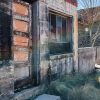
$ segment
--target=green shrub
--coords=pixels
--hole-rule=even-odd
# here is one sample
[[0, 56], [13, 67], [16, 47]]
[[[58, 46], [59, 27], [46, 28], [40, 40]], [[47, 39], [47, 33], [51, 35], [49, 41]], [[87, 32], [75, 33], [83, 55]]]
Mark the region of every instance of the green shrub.
[[100, 87], [100, 82], [98, 80], [98, 76], [100, 75], [97, 75], [93, 74], [95, 75], [90, 74], [92, 75], [89, 75], [85, 76], [87, 75], [75, 74], [70, 74], [72, 75], [67, 75], [62, 77], [57, 81], [52, 82], [49, 87], [48, 89], [48, 93], [54, 95], [60, 96], [62, 100], [100, 100], [100, 88], [97, 87]]
[[86, 79], [85, 75], [77, 74], [71, 74], [73, 75], [68, 75], [64, 76], [61, 80], [60, 78], [60, 81], [65, 83], [66, 86], [70, 88], [77, 87], [78, 86], [79, 87], [85, 84], [86, 83]]
[[99, 90], [92, 85], [90, 84], [88, 84], [79, 88], [74, 88], [70, 91], [68, 96], [68, 100], [100, 100], [100, 90]]
[[64, 83], [62, 82], [56, 81], [58, 82], [52, 82], [51, 85], [50, 85], [48, 90], [50, 91], [48, 93], [52, 95], [56, 95], [61, 97], [63, 99], [61, 100], [66, 100], [66, 99], [68, 96], [68, 94], [70, 90], [70, 88], [66, 87]]

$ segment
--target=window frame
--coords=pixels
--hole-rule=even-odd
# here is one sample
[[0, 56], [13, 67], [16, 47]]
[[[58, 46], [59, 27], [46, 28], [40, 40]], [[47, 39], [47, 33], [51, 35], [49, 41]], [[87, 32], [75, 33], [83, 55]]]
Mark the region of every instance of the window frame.
[[[48, 24], [49, 28], [49, 43], [59, 43], [59, 44], [62, 43], [67, 43], [68, 45], [68, 42], [70, 47], [68, 48], [70, 49], [67, 53], [67, 51], [63, 53], [49, 54], [51, 55], [55, 55], [69, 53], [73, 53], [73, 33], [74, 29], [73, 24], [74, 26], [73, 21], [73, 16], [69, 16], [61, 13], [62, 14], [55, 12], [54, 12], [50, 10], [49, 13], [49, 22], [50, 24]], [[62, 34], [63, 34], [61, 31], [61, 40], [59, 42], [57, 41], [52, 41], [51, 37], [51, 33], [50, 28], [51, 30], [51, 25], [50, 26], [51, 23], [51, 19], [50, 15], [52, 14], [56, 16], [56, 21], [57, 21], [57, 16], [61, 16], [61, 21], [62, 20], [64, 20], [62, 18], [65, 18], [66, 20], [66, 42], [62, 41], [62, 36], [63, 38]], [[71, 18], [71, 23], [72, 21], [71, 25], [72, 24], [71, 28], [70, 37], [71, 37], [69, 41], [67, 39], [67, 34], [69, 30], [68, 27], [69, 29], [68, 24], [68, 18]], [[56, 33], [57, 36], [57, 31]], [[63, 26], [62, 24], [61, 26]], [[57, 30], [57, 28], [55, 29]], [[48, 45], [49, 45], [49, 44], [48, 43]], [[50, 51], [50, 48], [49, 49]], [[56, 22], [56, 23], [57, 23], [57, 22]]]

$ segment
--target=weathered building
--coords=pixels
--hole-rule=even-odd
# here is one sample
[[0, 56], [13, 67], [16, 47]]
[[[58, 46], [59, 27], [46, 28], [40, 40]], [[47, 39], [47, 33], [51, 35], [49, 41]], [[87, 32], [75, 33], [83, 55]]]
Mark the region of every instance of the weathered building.
[[51, 79], [63, 74], [70, 73], [74, 71], [78, 72], [78, 37], [77, 8], [77, 4], [76, 0], [3, 0], [1, 1], [0, 2], [0, 100], [9, 100], [14, 97], [14, 93], [15, 93], [24, 89], [34, 87], [44, 83], [48, 80], [52, 80]]

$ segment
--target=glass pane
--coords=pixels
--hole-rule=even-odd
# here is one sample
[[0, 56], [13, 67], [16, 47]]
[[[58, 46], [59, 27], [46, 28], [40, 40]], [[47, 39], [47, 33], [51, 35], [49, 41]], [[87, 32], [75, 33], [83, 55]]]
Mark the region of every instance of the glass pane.
[[67, 33], [66, 26], [67, 28], [66, 23], [67, 25], [66, 20], [65, 18], [62, 18], [62, 42], [66, 42], [67, 40], [66, 41], [67, 36], [66, 38]]
[[67, 36], [68, 42], [71, 42], [72, 38], [72, 18], [67, 18]]
[[59, 16], [57, 16], [57, 21], [56, 22], [57, 28], [56, 26], [57, 31], [57, 35], [56, 38], [57, 36], [57, 41], [61, 41], [61, 37], [62, 29], [62, 18]]
[[51, 22], [50, 26], [51, 32], [51, 40], [56, 40], [56, 15], [51, 14]]
[[70, 47], [69, 49], [72, 50], [72, 18], [69, 17], [67, 21], [67, 27], [68, 25], [67, 29], [68, 27], [67, 35], [67, 39], [70, 44], [69, 43]]

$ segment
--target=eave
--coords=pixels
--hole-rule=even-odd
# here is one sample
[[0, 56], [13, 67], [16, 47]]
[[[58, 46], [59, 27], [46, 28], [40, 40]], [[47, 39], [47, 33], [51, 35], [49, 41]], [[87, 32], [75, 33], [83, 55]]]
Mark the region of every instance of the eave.
[[67, 2], [77, 7], [78, 5], [77, 0], [64, 0]]

